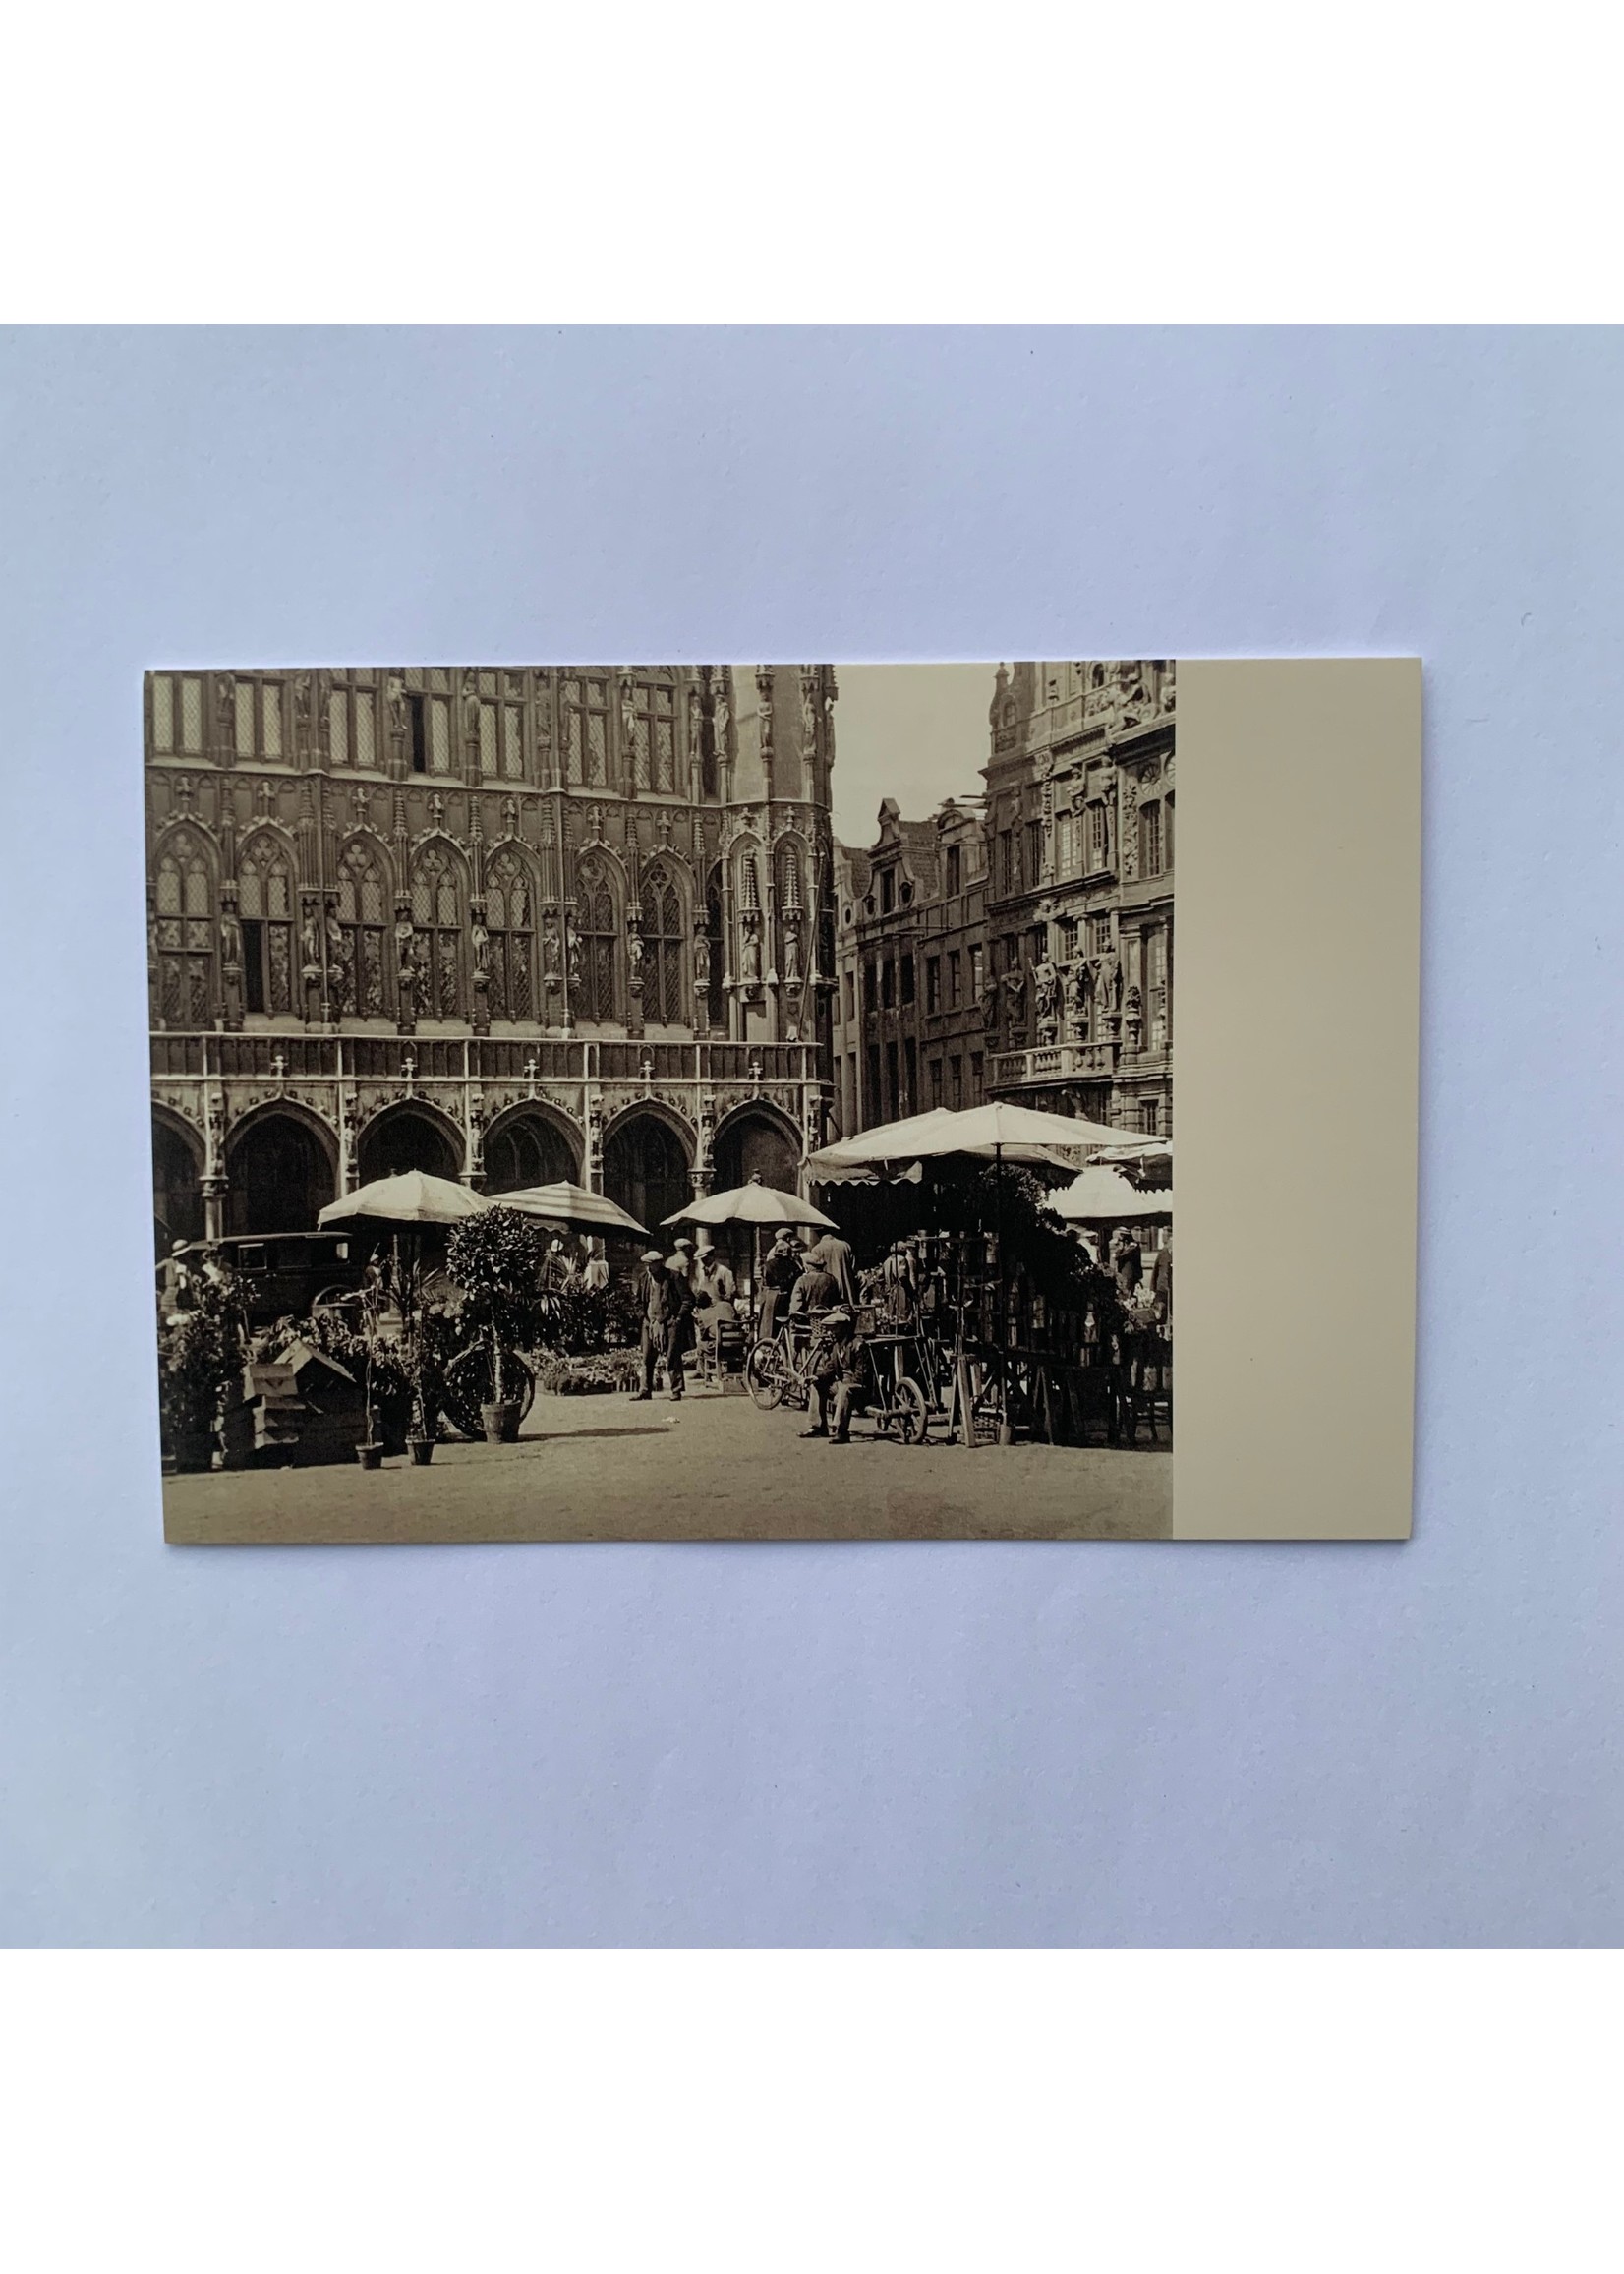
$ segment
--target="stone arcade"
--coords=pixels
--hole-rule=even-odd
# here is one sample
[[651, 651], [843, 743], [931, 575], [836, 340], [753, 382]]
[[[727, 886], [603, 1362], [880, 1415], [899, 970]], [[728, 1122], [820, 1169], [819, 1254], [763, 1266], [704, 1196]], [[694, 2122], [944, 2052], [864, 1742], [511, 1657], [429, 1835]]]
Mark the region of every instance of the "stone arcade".
[[834, 921], [830, 794], [836, 680], [829, 666], [372, 670], [151, 673], [145, 694], [155, 1220], [160, 1251], [178, 1237], [308, 1229], [334, 1195], [379, 1175], [414, 1166], [496, 1192], [563, 1177], [604, 1190], [651, 1225], [698, 1192], [751, 1175], [792, 1189], [802, 1156], [826, 1137]]

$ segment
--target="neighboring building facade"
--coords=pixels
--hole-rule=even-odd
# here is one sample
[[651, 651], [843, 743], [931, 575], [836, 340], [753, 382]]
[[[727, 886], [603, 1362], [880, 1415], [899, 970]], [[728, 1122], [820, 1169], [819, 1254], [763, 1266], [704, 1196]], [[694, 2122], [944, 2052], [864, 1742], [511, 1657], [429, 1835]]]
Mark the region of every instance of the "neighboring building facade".
[[155, 1212], [159, 1239], [308, 1228], [324, 1202], [371, 1178], [417, 1166], [496, 1192], [563, 1177], [607, 1191], [651, 1227], [695, 1192], [761, 1174], [786, 1188], [827, 1131], [835, 896], [830, 807], [835, 677], [828, 666], [638, 670], [456, 669], [149, 673], [145, 692]]
[[987, 968], [982, 1007], [990, 1091], [1051, 1110], [1073, 1112], [1136, 1132], [1172, 1134], [1175, 668], [1171, 662], [1042, 663], [999, 669], [991, 710], [986, 820], [990, 871], [986, 886]]
[[903, 821], [895, 800], [886, 798], [879, 809], [879, 838], [865, 852], [837, 845], [837, 989], [832, 1012], [837, 1119], [843, 1135], [940, 1106], [980, 1102], [984, 1069], [980, 999], [985, 936], [981, 905], [985, 853], [979, 799], [948, 800], [928, 821]]

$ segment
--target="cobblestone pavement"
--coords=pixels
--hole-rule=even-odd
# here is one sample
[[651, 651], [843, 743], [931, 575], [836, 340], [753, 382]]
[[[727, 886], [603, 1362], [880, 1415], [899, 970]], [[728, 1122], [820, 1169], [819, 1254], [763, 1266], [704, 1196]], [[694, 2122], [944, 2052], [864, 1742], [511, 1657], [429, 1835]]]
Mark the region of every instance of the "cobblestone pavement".
[[1039, 1445], [967, 1449], [939, 1439], [911, 1448], [877, 1438], [861, 1418], [846, 1448], [800, 1438], [806, 1416], [792, 1412], [759, 1413], [748, 1399], [696, 1388], [681, 1402], [637, 1403], [624, 1396], [538, 1398], [517, 1445], [439, 1444], [427, 1470], [394, 1458], [370, 1475], [356, 1465], [177, 1477], [163, 1485], [167, 1538], [179, 1544], [657, 1540], [978, 1539], [1157, 1539], [1171, 1536], [1173, 1463], [1166, 1444], [1130, 1451]]

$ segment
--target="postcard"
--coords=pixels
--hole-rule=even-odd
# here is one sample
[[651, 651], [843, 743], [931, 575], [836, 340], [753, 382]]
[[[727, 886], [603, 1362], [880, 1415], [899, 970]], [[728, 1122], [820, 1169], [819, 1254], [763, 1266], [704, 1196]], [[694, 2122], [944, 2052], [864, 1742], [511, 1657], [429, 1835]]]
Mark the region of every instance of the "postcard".
[[1417, 662], [1101, 660], [943, 665], [406, 665], [150, 671], [144, 683], [156, 1328], [165, 1536], [174, 1543], [1403, 1538], [1409, 1530], [1414, 1348], [1421, 674]]

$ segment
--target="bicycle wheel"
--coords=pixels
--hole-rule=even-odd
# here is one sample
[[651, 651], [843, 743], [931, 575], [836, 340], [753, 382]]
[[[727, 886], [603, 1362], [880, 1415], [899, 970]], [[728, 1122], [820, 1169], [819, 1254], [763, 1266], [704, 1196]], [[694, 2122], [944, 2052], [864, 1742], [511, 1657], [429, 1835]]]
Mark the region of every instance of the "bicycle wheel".
[[923, 1444], [927, 1441], [928, 1410], [923, 1392], [913, 1378], [904, 1376], [894, 1388], [891, 1419], [902, 1444]]
[[[493, 1397], [493, 1373], [489, 1346], [480, 1342], [459, 1353], [446, 1368], [440, 1408], [459, 1433], [476, 1442], [483, 1438], [482, 1407]], [[504, 1395], [519, 1403], [521, 1421], [529, 1414], [535, 1395], [535, 1375], [527, 1362], [513, 1353], [504, 1353], [502, 1363]]]
[[746, 1384], [753, 1402], [763, 1411], [773, 1411], [782, 1401], [785, 1389], [781, 1356], [776, 1341], [760, 1340], [753, 1345], [746, 1359], [744, 1371]]

